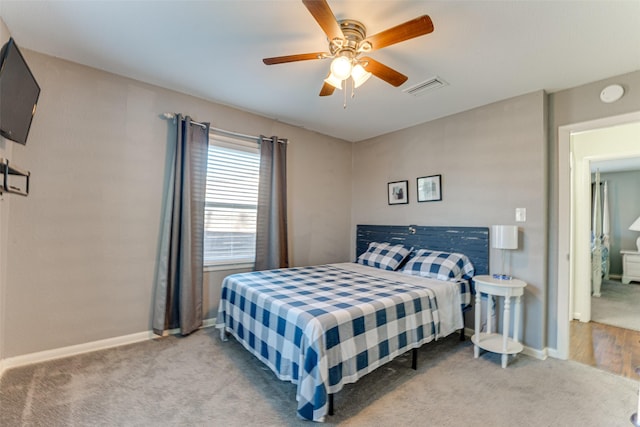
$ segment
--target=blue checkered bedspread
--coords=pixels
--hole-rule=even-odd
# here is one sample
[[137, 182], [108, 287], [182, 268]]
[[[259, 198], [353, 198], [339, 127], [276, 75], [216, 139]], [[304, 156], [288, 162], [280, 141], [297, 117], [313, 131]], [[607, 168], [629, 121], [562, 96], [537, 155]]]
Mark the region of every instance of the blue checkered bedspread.
[[463, 327], [461, 309], [460, 285], [456, 283], [406, 275], [351, 263], [346, 263], [235, 274], [224, 279], [216, 326], [230, 333], [280, 378], [297, 384], [298, 415], [306, 420], [323, 421], [328, 409], [328, 393], [334, 393], [397, 356]]

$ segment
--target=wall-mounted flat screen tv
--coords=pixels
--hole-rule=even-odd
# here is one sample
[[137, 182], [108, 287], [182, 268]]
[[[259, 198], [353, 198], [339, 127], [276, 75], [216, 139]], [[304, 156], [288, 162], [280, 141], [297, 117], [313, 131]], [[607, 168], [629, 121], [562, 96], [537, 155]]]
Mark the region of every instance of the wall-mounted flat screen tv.
[[0, 55], [0, 134], [4, 137], [25, 145], [35, 111], [40, 92], [40, 88], [14, 40], [10, 38], [8, 42], [3, 46]]

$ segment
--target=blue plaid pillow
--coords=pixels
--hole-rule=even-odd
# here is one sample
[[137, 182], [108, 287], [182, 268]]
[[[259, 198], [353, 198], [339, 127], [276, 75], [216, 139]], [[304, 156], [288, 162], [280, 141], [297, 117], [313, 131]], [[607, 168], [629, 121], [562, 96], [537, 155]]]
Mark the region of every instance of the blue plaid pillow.
[[392, 245], [388, 243], [382, 243], [372, 242], [365, 253], [361, 254], [357, 259], [356, 263], [392, 271], [396, 270], [405, 258], [410, 254], [411, 250], [406, 248], [402, 245]]
[[474, 266], [466, 255], [458, 253], [451, 253], [427, 250], [422, 249], [417, 252], [415, 256], [408, 261], [401, 271], [405, 274], [435, 278], [441, 280], [456, 281], [462, 278], [468, 280], [472, 278], [475, 272]]

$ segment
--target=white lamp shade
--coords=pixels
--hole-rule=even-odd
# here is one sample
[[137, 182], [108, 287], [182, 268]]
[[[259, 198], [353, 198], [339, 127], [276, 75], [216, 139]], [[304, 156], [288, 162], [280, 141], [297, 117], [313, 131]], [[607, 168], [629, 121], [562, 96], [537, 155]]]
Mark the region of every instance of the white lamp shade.
[[493, 225], [492, 228], [492, 247], [498, 249], [518, 249], [518, 227], [511, 225]]
[[333, 73], [330, 73], [329, 75], [324, 81], [329, 84], [338, 89], [342, 90], [342, 80], [335, 77]]
[[364, 83], [371, 77], [372, 73], [368, 72], [358, 63], [353, 69], [351, 75], [353, 79], [354, 83], [354, 88], [357, 88]]
[[334, 77], [338, 79], [343, 80], [347, 79], [351, 74], [352, 68], [352, 64], [350, 59], [344, 56], [337, 56], [332, 62], [330, 68], [331, 72]]

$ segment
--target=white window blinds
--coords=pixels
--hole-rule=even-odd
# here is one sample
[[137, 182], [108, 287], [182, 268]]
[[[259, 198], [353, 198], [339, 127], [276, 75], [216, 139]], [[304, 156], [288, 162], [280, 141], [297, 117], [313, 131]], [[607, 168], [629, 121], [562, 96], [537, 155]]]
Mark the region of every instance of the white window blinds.
[[215, 134], [211, 134], [209, 147], [205, 215], [204, 263], [208, 266], [242, 264], [253, 263], [255, 259], [256, 219], [260, 160], [258, 142], [249, 143], [244, 140]]

